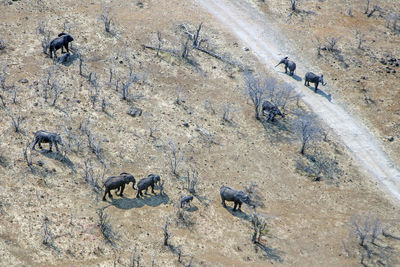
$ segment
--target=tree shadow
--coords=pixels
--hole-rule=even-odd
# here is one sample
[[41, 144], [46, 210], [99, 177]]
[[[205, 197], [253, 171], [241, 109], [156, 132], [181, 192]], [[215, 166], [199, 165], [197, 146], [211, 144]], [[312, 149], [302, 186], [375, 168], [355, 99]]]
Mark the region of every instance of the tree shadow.
[[283, 251], [276, 249], [267, 247], [266, 245], [257, 242], [255, 245], [256, 252], [258, 252], [258, 249], [260, 249], [262, 253], [264, 258], [267, 259], [273, 260], [277, 262], [283, 262], [283, 260], [280, 255], [281, 253], [282, 255]]
[[118, 208], [127, 210], [128, 209], [136, 208], [140, 208], [146, 205], [149, 206], [154, 207], [158, 206], [162, 204], [166, 204], [169, 202], [169, 198], [167, 194], [164, 193], [163, 195], [154, 195], [146, 196], [143, 198], [128, 198], [124, 197], [116, 199], [113, 198], [112, 201], [106, 201], [109, 203], [114, 206]]
[[227, 205], [226, 209], [230, 214], [236, 217], [247, 221], [251, 221], [250, 215], [249, 217], [245, 212], [244, 212], [240, 210], [233, 211], [233, 208], [228, 206]]
[[59, 161], [68, 167], [74, 172], [76, 172], [74, 164], [66, 155], [63, 155], [59, 152], [54, 152], [47, 150], [41, 150], [43, 151], [34, 150], [36, 151], [48, 158], [57, 160]]
[[289, 127], [288, 126], [288, 122], [283, 118], [278, 117], [280, 118], [276, 119], [275, 117], [274, 121], [269, 121], [265, 119], [264, 118], [260, 120], [260, 122], [263, 126], [266, 132], [266, 135], [270, 138], [271, 142], [271, 143], [275, 143], [279, 142], [286, 143], [290, 141], [291, 141], [291, 131]]

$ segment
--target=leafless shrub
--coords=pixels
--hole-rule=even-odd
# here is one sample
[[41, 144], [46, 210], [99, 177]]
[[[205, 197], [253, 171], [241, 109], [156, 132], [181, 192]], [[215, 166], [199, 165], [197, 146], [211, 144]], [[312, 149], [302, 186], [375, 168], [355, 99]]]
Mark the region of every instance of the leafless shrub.
[[352, 7], [349, 8], [347, 14], [348, 12], [348, 16], [353, 17], [354, 17], [354, 16], [352, 12]]
[[0, 99], [2, 106], [0, 107], [5, 108], [6, 108], [6, 104], [4, 100], [4, 98], [0, 93]]
[[338, 41], [341, 39], [337, 37], [330, 37], [326, 39], [327, 44], [326, 45], [326, 49], [330, 52], [334, 53], [338, 53], [339, 51], [339, 49], [337, 47]]
[[315, 139], [320, 131], [315, 115], [307, 113], [297, 113], [297, 118], [294, 124], [294, 131], [298, 136], [301, 142], [301, 147], [300, 152], [303, 156], [306, 148], [310, 141], [316, 140]]
[[60, 94], [63, 92], [63, 88], [59, 83], [59, 81], [55, 79], [52, 83], [50, 88], [53, 92], [53, 100], [51, 104], [51, 106], [55, 106], [56, 103], [58, 99]]
[[222, 107], [222, 120], [227, 123], [229, 124], [233, 124], [233, 120], [235, 112], [237, 111], [232, 103], [228, 103]]
[[95, 73], [90, 72], [88, 77], [88, 81], [91, 86], [92, 86], [92, 90], [89, 91], [90, 97], [92, 103], [92, 107], [95, 108], [95, 105], [99, 96], [99, 84], [97, 76], [97, 74]]
[[93, 132], [88, 128], [91, 123], [89, 119], [86, 119], [86, 122], [81, 122], [79, 128], [83, 134], [87, 137], [88, 147], [91, 152], [95, 154], [100, 163], [106, 168], [106, 164], [103, 158], [102, 153], [102, 143], [103, 141], [98, 139], [96, 135], [96, 134], [91, 133]]
[[141, 267], [140, 263], [141, 257], [140, 253], [137, 252], [137, 248], [136, 245], [132, 252], [131, 260], [130, 261], [130, 265], [128, 266], [133, 267]]
[[2, 70], [0, 74], [0, 84], [2, 89], [4, 90], [8, 89], [6, 87], [7, 71], [6, 73], [7, 67], [7, 66], [6, 62], [3, 62], [2, 65]]
[[251, 224], [253, 229], [252, 242], [256, 244], [261, 244], [261, 237], [265, 235], [268, 232], [266, 219], [265, 216], [262, 215], [258, 213], [254, 212], [251, 217]]
[[276, 80], [272, 79], [264, 78], [263, 79], [254, 75], [250, 73], [245, 73], [246, 91], [246, 93], [250, 98], [253, 104], [254, 108], [255, 118], [260, 121], [260, 108], [262, 104], [265, 99], [265, 94], [269, 91], [271, 91], [270, 87], [275, 87], [276, 83]]
[[103, 169], [103, 173], [101, 177], [99, 174], [96, 174], [89, 160], [85, 160], [84, 165], [85, 165], [84, 174], [84, 178], [85, 180], [89, 185], [92, 189], [95, 194], [97, 195], [103, 191], [102, 188], [102, 187], [99, 183], [99, 179], [100, 181], [104, 180], [104, 177], [106, 172], [106, 168]]
[[28, 167], [32, 170], [32, 165], [33, 165], [32, 161], [31, 146], [30, 142], [28, 140], [27, 143], [24, 149], [23, 148], [23, 152], [24, 158], [26, 162]]
[[180, 89], [178, 89], [176, 95], [176, 97], [175, 104], [180, 105], [186, 102], [186, 98], [183, 94], [182, 90]]
[[178, 169], [179, 165], [184, 158], [181, 154], [181, 152], [180, 148], [178, 148], [175, 142], [171, 140], [169, 143], [170, 154], [169, 159], [170, 163], [171, 171], [175, 176], [178, 176]]
[[42, 244], [43, 244], [48, 247], [54, 247], [53, 242], [55, 238], [54, 234], [52, 232], [49, 227], [49, 220], [47, 216], [44, 216], [44, 217], [41, 223], [43, 228], [42, 237]]
[[47, 31], [47, 26], [45, 22], [43, 21], [39, 21], [37, 29], [37, 34], [42, 37], [41, 44], [43, 51], [44, 54], [48, 54], [51, 38], [51, 33], [48, 29]]
[[158, 43], [157, 47], [157, 51], [156, 56], [159, 56], [159, 53], [161, 49], [162, 45], [161, 31], [160, 33], [158, 30], [157, 35]]
[[365, 34], [363, 34], [358, 30], [356, 30], [355, 37], [358, 42], [358, 47], [356, 48], [361, 49], [362, 49], [362, 44], [367, 40], [363, 39], [365, 38]]
[[21, 131], [20, 124], [22, 120], [22, 116], [20, 114], [16, 115], [14, 115], [10, 113], [8, 114], [11, 119], [12, 124], [13, 128], [16, 133], [20, 133]]
[[138, 80], [137, 76], [130, 73], [131, 74], [127, 77], [126, 77], [125, 81], [122, 81], [122, 99], [125, 100], [130, 100], [129, 96], [130, 96], [129, 90], [130, 90], [131, 85], [137, 81]]
[[382, 8], [378, 5], [377, 4], [375, 5], [374, 6], [372, 10], [371, 9], [367, 16], [368, 17], [370, 17], [377, 11], [381, 12], [382, 10]]
[[263, 198], [258, 188], [258, 186], [256, 182], [251, 182], [249, 186], [245, 186], [244, 188], [246, 193], [250, 198], [253, 205], [255, 205], [255, 207], [265, 207], [264, 203], [263, 202]]
[[207, 130], [202, 128], [198, 126], [195, 129], [195, 131], [199, 133], [199, 137], [205, 144], [208, 148], [210, 148], [212, 144], [219, 145], [221, 144], [216, 140], [216, 135], [213, 133], [208, 132]]
[[395, 32], [397, 31], [397, 25], [399, 18], [399, 16], [397, 14], [391, 13], [387, 16], [386, 21], [386, 27], [389, 28], [391, 27], [391, 23], [392, 23], [392, 27]]
[[319, 37], [317, 35], [313, 41], [314, 45], [316, 46], [317, 52], [317, 56], [320, 57], [321, 55], [321, 51], [323, 47], [322, 43]]
[[153, 121], [149, 120], [150, 121], [146, 122], [146, 128], [148, 132], [150, 137], [154, 139], [154, 140], [158, 138], [154, 135], [154, 134], [158, 132], [159, 132], [161, 131], [157, 128], [157, 124]]
[[190, 214], [180, 207], [180, 203], [179, 203], [175, 206], [177, 207], [176, 214], [176, 225], [181, 225], [185, 227], [189, 227], [193, 225], [194, 224], [192, 216]]
[[0, 37], [0, 50], [4, 50], [6, 47], [6, 43], [3, 38]]
[[13, 91], [12, 103], [15, 104], [17, 103], [17, 95], [18, 87], [14, 86], [13, 85], [14, 90]]
[[103, 208], [101, 208], [97, 210], [97, 213], [99, 217], [99, 221], [98, 225], [103, 236], [107, 243], [108, 243], [113, 246], [114, 246], [117, 238], [117, 236], [113, 229], [109, 219], [109, 215], [106, 213], [105, 213]]
[[105, 31], [108, 33], [110, 33], [111, 22], [113, 19], [111, 15], [110, 14], [110, 9], [111, 9], [108, 3], [103, 3], [103, 11], [99, 18], [104, 24], [105, 28]]
[[189, 171], [187, 171], [187, 190], [193, 195], [197, 194], [196, 193], [196, 186], [198, 183], [198, 177], [199, 175], [196, 169], [194, 168], [192, 168], [191, 176]]
[[215, 115], [216, 113], [216, 112], [211, 101], [212, 100], [205, 100], [204, 103], [204, 107], [211, 115]]
[[163, 229], [164, 237], [164, 243], [163, 241], [164, 246], [165, 246], [169, 247], [170, 245], [168, 241], [169, 241], [169, 240], [172, 236], [170, 232], [168, 230], [169, 223], [169, 219], [167, 215], [166, 220], [166, 221], [163, 228], [161, 229]]
[[365, 0], [366, 2], [366, 8], [364, 12], [364, 14], [367, 14], [369, 10], [370, 2], [370, 0]]

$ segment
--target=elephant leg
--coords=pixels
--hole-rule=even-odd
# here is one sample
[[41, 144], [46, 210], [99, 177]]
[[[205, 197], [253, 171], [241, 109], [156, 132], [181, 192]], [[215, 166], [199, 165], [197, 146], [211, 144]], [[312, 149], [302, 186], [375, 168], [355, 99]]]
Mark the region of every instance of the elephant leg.
[[140, 192], [142, 191], [138, 190], [138, 194], [137, 192], [136, 198], [140, 198]]
[[111, 190], [108, 190], [108, 192], [109, 198], [113, 198], [112, 193], [111, 195]]
[[39, 140], [38, 145], [41, 150], [44, 148], [41, 146], [41, 142]]
[[123, 193], [125, 186], [124, 184], [120, 186], [122, 187], [119, 188], [121, 188], [119, 196], [123, 196]]
[[108, 188], [106, 188], [103, 198], [103, 201], [106, 201], [106, 195], [108, 192]]
[[234, 206], [233, 211], [236, 211], [237, 207], [237, 202], [234, 202]]
[[69, 53], [68, 42], [65, 47], [67, 52]]
[[154, 189], [154, 185], [151, 185], [151, 191], [154, 195], [155, 194]]
[[241, 207], [242, 203], [239, 203], [239, 209], [237, 210], [241, 211]]
[[315, 83], [315, 92], [317, 92], [318, 88], [318, 84], [320, 83]]
[[32, 147], [33, 150], [36, 150], [35, 147], [37, 143], [37, 139], [35, 139], [33, 144]]
[[[147, 194], [148, 190], [148, 186], [145, 190], [145, 193], [143, 193], [147, 195], [148, 193]], [[142, 193], [142, 195], [143, 195], [143, 194]]]
[[50, 142], [50, 146], [49, 151], [52, 152], [52, 150], [53, 142]]
[[55, 142], [56, 151], [59, 152], [58, 144], [56, 143]]
[[285, 73], [287, 73], [287, 66], [285, 66]]

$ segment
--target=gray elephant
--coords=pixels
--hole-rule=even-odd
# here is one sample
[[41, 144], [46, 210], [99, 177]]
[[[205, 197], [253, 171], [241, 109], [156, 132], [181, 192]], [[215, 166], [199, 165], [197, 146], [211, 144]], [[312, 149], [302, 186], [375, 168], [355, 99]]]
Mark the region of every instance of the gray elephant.
[[49, 151], [52, 152], [52, 148], [53, 144], [55, 145], [57, 152], [59, 152], [58, 145], [59, 144], [63, 146], [62, 140], [60, 136], [56, 133], [46, 132], [48, 131], [39, 130], [41, 131], [37, 131], [34, 136], [34, 141], [32, 147], [33, 150], [36, 150], [35, 147], [37, 143], [38, 145], [41, 150], [43, 149], [41, 145], [41, 143], [49, 143], [50, 145]]
[[317, 92], [319, 83], [321, 83], [324, 87], [326, 84], [323, 80], [323, 75], [319, 76], [311, 72], [307, 72], [305, 76], [305, 86], [309, 86], [309, 82], [314, 83], [315, 87], [315, 92]]
[[56, 59], [57, 58], [56, 51], [57, 50], [61, 48], [61, 53], [64, 53], [63, 48], [65, 48], [68, 53], [69, 51], [68, 46], [69, 42], [75, 41], [71, 35], [64, 33], [60, 33], [57, 38], [56, 38], [51, 41], [49, 46], [50, 50], [50, 58], [52, 58], [53, 52]]
[[245, 203], [249, 205], [254, 207], [248, 195], [242, 191], [239, 191], [227, 186], [222, 186], [220, 189], [220, 193], [222, 201], [223, 206], [226, 208], [225, 200], [226, 201], [232, 201], [234, 202], [234, 206], [233, 211], [236, 211], [237, 206], [239, 206], [239, 210], [240, 212], [242, 203]]
[[286, 114], [281, 113], [281, 112], [277, 106], [267, 100], [263, 102], [262, 107], [262, 114], [264, 117], [265, 113], [267, 113], [266, 118], [267, 116], [267, 121], [274, 121], [275, 116], [278, 115], [282, 116], [284, 119], [285, 115]]
[[132, 175], [128, 173], [122, 173], [118, 176], [112, 176], [108, 178], [107, 179], [104, 183], [105, 191], [103, 198], [103, 202], [104, 200], [105, 202], [107, 193], [108, 193], [109, 198], [112, 198], [111, 190], [113, 189], [117, 189], [116, 194], [118, 195], [117, 191], [120, 191], [119, 196], [123, 196], [123, 192], [125, 187], [125, 184], [130, 184], [128, 183], [132, 182], [132, 188], [135, 189], [135, 185], [136, 181], [133, 175]]
[[151, 187], [151, 191], [154, 195], [155, 194], [154, 189], [154, 185], [158, 182], [160, 182], [160, 176], [155, 174], [149, 174], [148, 177], [141, 179], [137, 184], [138, 189], [137, 198], [140, 198], [140, 196], [143, 196], [143, 192], [141, 191], [145, 190], [145, 194], [147, 194], [148, 187], [150, 186]]
[[296, 68], [296, 66], [295, 62], [294, 62], [290, 60], [288, 60], [288, 57], [286, 57], [282, 59], [275, 67], [279, 66], [280, 64], [284, 64], [285, 66], [285, 73], [287, 73], [287, 69], [289, 69], [289, 75], [292, 76], [294, 75], [294, 72]]
[[180, 207], [183, 208], [185, 206], [189, 205], [189, 207], [191, 206], [190, 203], [193, 199], [193, 196], [189, 195], [189, 196], [182, 197], [180, 201]]

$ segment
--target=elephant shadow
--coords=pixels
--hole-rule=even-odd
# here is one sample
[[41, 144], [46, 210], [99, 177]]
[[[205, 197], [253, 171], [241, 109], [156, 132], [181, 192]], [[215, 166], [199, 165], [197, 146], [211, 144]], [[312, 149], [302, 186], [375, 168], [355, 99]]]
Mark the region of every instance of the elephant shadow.
[[59, 152], [53, 152], [49, 150], [41, 150], [43, 151], [39, 151], [39, 153], [50, 159], [54, 159], [59, 161], [68, 167], [74, 172], [75, 172], [75, 167], [73, 162], [65, 155], [63, 155]]
[[[79, 57], [77, 53], [72, 53], [71, 53], [67, 61], [63, 63], [58, 63], [60, 64], [68, 67], [74, 63], [74, 61], [78, 59]], [[71, 51], [72, 52], [72, 49], [70, 49]], [[62, 53], [61, 56], [63, 55]]]
[[295, 74], [292, 76], [291, 76], [293, 79], [299, 82], [300, 81], [302, 81], [302, 78], [299, 76]]
[[326, 98], [330, 103], [332, 99], [332, 95], [330, 94], [326, 94], [323, 90], [319, 89], [317, 89], [316, 93], [315, 90], [315, 85], [314, 87], [308, 86], [307, 87], [311, 90], [312, 90], [317, 94], [325, 98]]
[[126, 209], [126, 210], [134, 208], [140, 208], [147, 205], [147, 206], [156, 207], [162, 204], [166, 204], [169, 202], [169, 198], [167, 194], [164, 193], [163, 195], [145, 195], [145, 197], [139, 198], [128, 198], [124, 197], [120, 198], [112, 199], [112, 201], [106, 201], [108, 202], [112, 205], [118, 208], [122, 209]]
[[233, 211], [233, 208], [228, 206], [227, 205], [226, 209], [230, 214], [236, 217], [244, 220], [249, 221], [251, 220], [250, 216], [248, 215], [244, 212], [240, 210]]
[[194, 212], [198, 210], [198, 207], [196, 206], [190, 206], [190, 207], [185, 209], [185, 211], [190, 212]]

